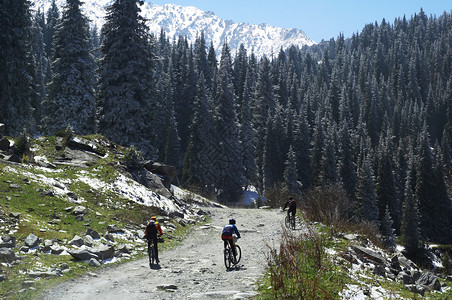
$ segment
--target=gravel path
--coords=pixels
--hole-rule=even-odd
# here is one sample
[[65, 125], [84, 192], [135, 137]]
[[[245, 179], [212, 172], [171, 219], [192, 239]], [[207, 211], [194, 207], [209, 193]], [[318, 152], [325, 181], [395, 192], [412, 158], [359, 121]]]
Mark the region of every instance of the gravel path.
[[[88, 275], [65, 283], [50, 292], [44, 299], [148, 299], [245, 299], [256, 295], [256, 281], [264, 274], [266, 263], [267, 245], [274, 246], [279, 244], [282, 228], [282, 224], [285, 214], [278, 210], [244, 209], [228, 209], [216, 208], [210, 209], [212, 216], [212, 223], [194, 228], [189, 236], [176, 248], [159, 253], [160, 259], [160, 269], [150, 269], [147, 258], [120, 265], [116, 267], [100, 270], [94, 275]], [[222, 252], [223, 244], [220, 237], [223, 226], [227, 224], [230, 217], [235, 218], [242, 237], [238, 242], [242, 250], [242, 260], [236, 269], [227, 271], [224, 265]]]

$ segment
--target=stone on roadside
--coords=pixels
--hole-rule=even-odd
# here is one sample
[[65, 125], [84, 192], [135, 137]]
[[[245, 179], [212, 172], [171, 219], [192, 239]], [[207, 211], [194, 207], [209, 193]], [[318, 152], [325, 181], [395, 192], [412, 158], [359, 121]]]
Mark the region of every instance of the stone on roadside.
[[100, 267], [101, 265], [101, 264], [97, 259], [93, 258], [91, 258], [88, 263], [91, 266], [96, 267]]
[[16, 260], [16, 257], [14, 251], [8, 248], [0, 248], [0, 262], [5, 262], [10, 263]]
[[94, 239], [100, 239], [100, 234], [96, 231], [90, 228], [88, 228], [86, 234], [90, 236]]
[[35, 235], [32, 233], [30, 233], [25, 240], [25, 245], [29, 247], [29, 248], [33, 248], [37, 246], [39, 242], [39, 238]]

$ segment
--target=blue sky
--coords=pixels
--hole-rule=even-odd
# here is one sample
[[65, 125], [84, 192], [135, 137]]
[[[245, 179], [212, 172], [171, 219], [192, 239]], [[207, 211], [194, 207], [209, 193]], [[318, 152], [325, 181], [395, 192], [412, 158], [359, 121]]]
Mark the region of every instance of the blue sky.
[[317, 0], [171, 0], [150, 0], [150, 2], [160, 5], [171, 3], [186, 6], [194, 6], [205, 11], [213, 11], [219, 18], [240, 22], [255, 24], [266, 23], [274, 26], [288, 28], [297, 28], [302, 30], [316, 42], [337, 37], [339, 33], [343, 33], [346, 37], [350, 37], [353, 33], [360, 32], [364, 25], [376, 22], [380, 23], [383, 18], [392, 25], [396, 18], [406, 16], [408, 20], [412, 15], [419, 13], [421, 7], [428, 16], [433, 15], [439, 16], [445, 11], [450, 13], [452, 9], [452, 0], [446, 0]]

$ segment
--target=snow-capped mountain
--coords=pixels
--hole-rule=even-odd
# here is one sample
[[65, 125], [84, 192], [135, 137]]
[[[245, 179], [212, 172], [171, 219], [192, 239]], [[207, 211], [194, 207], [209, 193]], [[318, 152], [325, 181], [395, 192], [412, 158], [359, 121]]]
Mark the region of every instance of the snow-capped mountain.
[[[162, 6], [153, 4], [148, 0], [146, 0], [141, 7], [143, 17], [149, 20], [147, 24], [153, 32], [158, 36], [162, 27], [170, 39], [179, 35], [186, 36], [189, 42], [193, 42], [203, 31], [208, 46], [212, 40], [213, 46], [219, 51], [226, 40], [233, 55], [242, 43], [250, 54], [252, 50], [259, 57], [263, 55], [271, 56], [278, 53], [281, 48], [285, 49], [292, 45], [300, 47], [313, 45], [316, 43], [308, 37], [302, 30], [296, 29], [286, 29], [272, 26], [265, 24], [256, 25], [243, 23], [238, 23], [228, 20], [223, 20], [218, 17], [211, 11], [206, 12], [192, 6], [183, 6], [171, 4], [167, 4]], [[85, 0], [82, 8], [85, 14], [100, 28], [104, 22], [105, 11], [105, 7], [113, 2], [113, 0]], [[52, 0], [33, 0], [34, 8], [46, 11], [50, 6]], [[56, 0], [57, 6], [61, 8], [66, 4], [65, 0]]]

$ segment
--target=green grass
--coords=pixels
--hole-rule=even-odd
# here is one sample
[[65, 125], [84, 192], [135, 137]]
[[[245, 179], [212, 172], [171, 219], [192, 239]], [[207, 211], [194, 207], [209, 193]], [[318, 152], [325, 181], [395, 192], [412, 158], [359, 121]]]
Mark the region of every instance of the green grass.
[[[14, 249], [16, 256], [20, 256], [20, 263], [12, 266], [5, 266], [0, 263], [0, 274], [7, 275], [7, 280], [0, 283], [0, 299], [32, 299], [39, 298], [45, 291], [64, 281], [98, 268], [90, 267], [87, 263], [74, 261], [71, 256], [63, 256], [41, 253], [27, 253], [19, 252], [19, 248], [23, 245], [26, 238], [31, 232], [42, 239], [58, 239], [64, 242], [59, 245], [64, 245], [76, 235], [84, 236], [88, 228], [95, 230], [101, 234], [106, 233], [108, 224], [114, 224], [121, 228], [134, 228], [141, 231], [140, 226], [152, 215], [159, 215], [160, 209], [155, 207], [149, 207], [136, 203], [117, 194], [113, 191], [96, 189], [78, 179], [82, 177], [109, 183], [113, 183], [119, 175], [114, 166], [122, 159], [124, 148], [119, 146], [114, 146], [109, 153], [87, 168], [83, 169], [65, 166], [58, 166], [56, 170], [49, 171], [42, 168], [25, 165], [10, 164], [0, 161], [0, 215], [9, 222], [15, 221], [9, 214], [14, 213], [20, 213], [19, 221], [13, 232], [8, 232], [4, 229], [0, 229], [0, 235], [7, 234], [13, 235], [16, 239], [16, 245]], [[50, 184], [46, 183], [49, 179], [57, 181], [61, 186], [65, 185], [70, 191], [75, 193], [83, 206], [89, 210], [82, 221], [78, 221], [68, 208], [78, 205], [70, 202], [70, 198], [65, 195], [47, 195], [47, 191], [56, 189]], [[51, 163], [57, 154], [54, 148], [56, 137], [50, 137], [31, 140], [31, 147], [34, 155], [46, 156]], [[159, 246], [164, 251], [173, 247], [180, 243], [189, 231], [192, 226], [182, 226], [175, 223], [176, 229], [171, 233], [166, 233], [165, 242]], [[37, 280], [31, 279], [27, 273], [31, 270], [44, 270], [57, 268], [63, 264], [67, 264], [71, 270], [62, 276]], [[104, 137], [94, 135], [83, 138], [109, 143]], [[136, 259], [146, 256], [145, 250], [131, 258]], [[55, 219], [61, 220], [53, 224], [48, 223]], [[130, 242], [116, 238], [116, 242]], [[10, 188], [17, 184], [20, 188]], [[107, 146], [102, 150], [107, 152]], [[31, 286], [26, 284], [33, 281]], [[136, 249], [140, 250], [140, 243]], [[24, 155], [25, 160], [30, 158]], [[113, 265], [109, 264], [100, 268]]]

